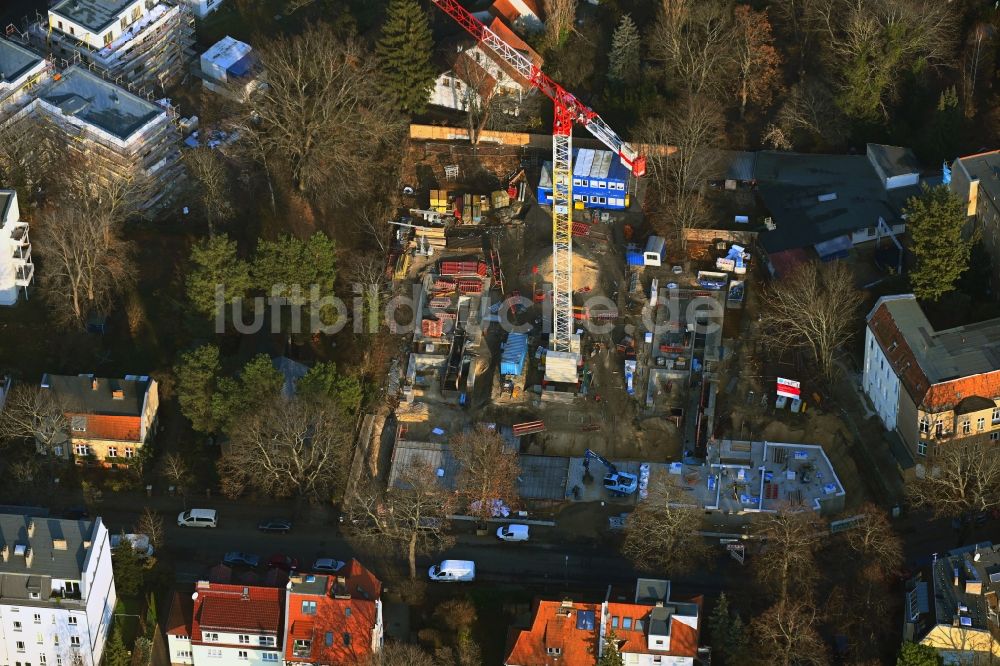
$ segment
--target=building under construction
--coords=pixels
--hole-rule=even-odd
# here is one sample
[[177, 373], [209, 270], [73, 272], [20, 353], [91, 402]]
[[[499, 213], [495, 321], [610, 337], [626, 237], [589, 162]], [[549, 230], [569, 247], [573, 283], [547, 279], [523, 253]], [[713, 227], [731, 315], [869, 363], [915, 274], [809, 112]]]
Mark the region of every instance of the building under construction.
[[81, 64], [100, 71], [105, 77], [118, 85], [140, 94], [151, 92], [158, 95], [182, 80], [194, 55], [194, 19], [186, 5], [162, 0], [59, 0], [44, 17], [39, 15], [23, 36], [38, 50], [60, 65]]
[[75, 66], [53, 76], [52, 83], [37, 89], [35, 98], [8, 121], [12, 127], [23, 127], [25, 132], [51, 133], [54, 143], [67, 145], [70, 150], [85, 160], [93, 178], [124, 179], [142, 188], [141, 206], [147, 210], [160, 202], [183, 177], [183, 168], [179, 149], [180, 143], [174, 110], [128, 92], [85, 68]]
[[32, 90], [51, 78], [52, 70], [51, 64], [38, 55], [19, 44], [0, 38], [0, 124], [16, 113], [32, 100]]

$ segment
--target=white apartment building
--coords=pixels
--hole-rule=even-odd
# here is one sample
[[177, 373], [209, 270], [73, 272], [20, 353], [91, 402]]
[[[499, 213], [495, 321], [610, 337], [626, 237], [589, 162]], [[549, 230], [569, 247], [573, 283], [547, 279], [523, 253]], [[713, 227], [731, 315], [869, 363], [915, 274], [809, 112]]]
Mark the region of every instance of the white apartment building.
[[172, 664], [209, 664], [213, 666], [275, 666], [281, 662], [283, 592], [282, 588], [212, 583], [199, 580], [190, 599], [175, 597], [167, 629], [168, 649]]
[[20, 220], [16, 190], [0, 190], [0, 306], [11, 306], [17, 304], [20, 292], [27, 298], [27, 287], [33, 283], [34, 275], [34, 267], [31, 256], [31, 245], [28, 232], [28, 223]]
[[32, 99], [31, 92], [36, 86], [50, 78], [52, 67], [46, 60], [19, 44], [0, 37], [0, 123], [15, 113]]
[[204, 19], [211, 13], [217, 10], [222, 4], [222, 0], [183, 0], [184, 3], [195, 16], [200, 19]]
[[114, 584], [108, 531], [99, 518], [94, 521], [76, 521], [0, 513], [0, 664], [7, 666], [99, 666], [117, 598]]
[[184, 75], [187, 62], [193, 57], [193, 19], [187, 6], [163, 0], [60, 0], [48, 12], [47, 20], [30, 27], [29, 36], [39, 46], [70, 63], [78, 60], [96, 67], [123, 85], [159, 91], [172, 85]]

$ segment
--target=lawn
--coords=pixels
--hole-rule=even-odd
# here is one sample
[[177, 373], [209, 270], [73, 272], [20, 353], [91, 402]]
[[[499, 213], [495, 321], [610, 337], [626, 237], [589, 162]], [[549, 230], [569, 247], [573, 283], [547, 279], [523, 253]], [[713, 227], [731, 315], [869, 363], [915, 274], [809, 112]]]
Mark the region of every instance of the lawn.
[[133, 597], [119, 597], [115, 609], [115, 619], [121, 632], [124, 645], [131, 650], [134, 645], [136, 639], [140, 634], [140, 617], [145, 613], [145, 604], [143, 598]]

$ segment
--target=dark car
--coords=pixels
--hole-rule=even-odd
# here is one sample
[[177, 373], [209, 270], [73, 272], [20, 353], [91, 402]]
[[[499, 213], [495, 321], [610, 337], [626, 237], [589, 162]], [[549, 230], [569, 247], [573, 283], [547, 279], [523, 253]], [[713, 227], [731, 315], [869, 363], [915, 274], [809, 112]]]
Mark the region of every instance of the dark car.
[[260, 522], [257, 527], [261, 532], [276, 533], [280, 533], [284, 534], [289, 532], [292, 528], [292, 522], [288, 520], [279, 518], [265, 520]]
[[223, 560], [223, 564], [231, 567], [236, 566], [245, 566], [254, 568], [259, 565], [260, 558], [256, 555], [239, 551], [232, 551], [225, 554]]
[[275, 554], [269, 558], [267, 565], [270, 568], [277, 569], [288, 572], [293, 571], [298, 569], [299, 563], [297, 559], [293, 557], [280, 554]]
[[73, 506], [66, 510], [65, 515], [67, 519], [74, 520], [84, 520], [89, 519], [89, 510], [84, 506]]

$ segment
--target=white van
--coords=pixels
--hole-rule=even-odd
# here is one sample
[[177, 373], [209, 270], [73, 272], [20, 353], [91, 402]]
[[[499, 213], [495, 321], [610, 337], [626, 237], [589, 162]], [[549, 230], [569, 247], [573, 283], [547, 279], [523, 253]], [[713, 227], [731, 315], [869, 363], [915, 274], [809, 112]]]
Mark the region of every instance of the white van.
[[217, 511], [213, 509], [199, 509], [195, 508], [183, 512], [178, 515], [177, 522], [178, 526], [183, 527], [217, 527]]
[[521, 524], [508, 524], [497, 529], [496, 536], [502, 541], [508, 541], [512, 542], [521, 541], [527, 541], [529, 538], [529, 526]]
[[439, 582], [470, 582], [475, 580], [475, 563], [472, 561], [458, 560], [445, 560], [439, 564], [432, 566], [429, 570], [429, 580]]

